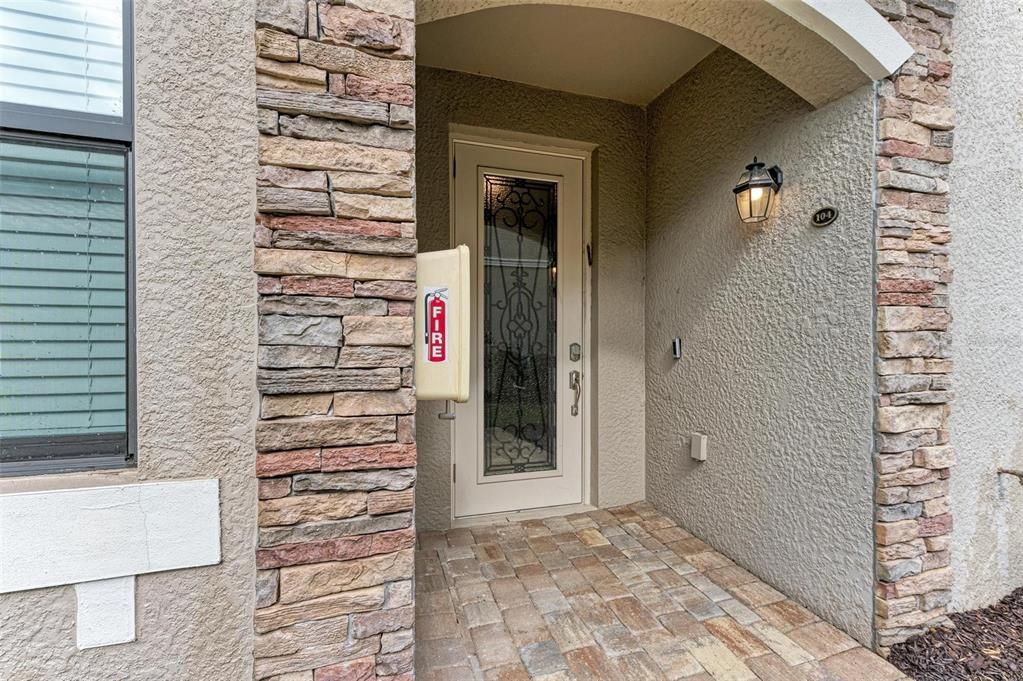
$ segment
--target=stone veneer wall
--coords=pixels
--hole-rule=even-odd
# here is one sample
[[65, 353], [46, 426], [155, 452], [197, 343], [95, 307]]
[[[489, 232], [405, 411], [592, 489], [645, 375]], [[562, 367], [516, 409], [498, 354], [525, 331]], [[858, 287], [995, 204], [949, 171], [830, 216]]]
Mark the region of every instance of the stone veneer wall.
[[413, 678], [413, 489], [415, 478], [412, 302], [415, 289], [413, 167], [414, 4], [412, 0], [349, 0], [347, 5], [288, 0], [259, 0], [256, 18], [259, 164], [254, 268], [258, 275], [260, 418], [256, 430], [259, 507], [254, 655], [254, 677], [297, 681]]
[[954, 118], [950, 88], [952, 68], [951, 23], [956, 4], [949, 0], [870, 0], [917, 51], [899, 71], [879, 84], [878, 113], [877, 272], [877, 322], [878, 372], [876, 526], [877, 556], [875, 594], [876, 646], [882, 650], [943, 621], [951, 595], [949, 475], [953, 460], [948, 428], [951, 372], [948, 297], [952, 274], [949, 262], [949, 165], [951, 161]]

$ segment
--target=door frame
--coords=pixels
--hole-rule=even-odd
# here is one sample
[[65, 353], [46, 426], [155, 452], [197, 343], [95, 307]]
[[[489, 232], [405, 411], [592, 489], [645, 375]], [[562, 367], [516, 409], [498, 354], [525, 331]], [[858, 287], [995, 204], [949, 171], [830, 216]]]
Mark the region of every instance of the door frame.
[[[455, 191], [454, 172], [456, 143], [460, 143], [578, 159], [583, 165], [582, 191], [582, 241], [588, 253], [593, 254], [592, 229], [592, 154], [598, 145], [579, 141], [505, 130], [451, 123], [448, 127], [449, 245], [455, 247], [456, 230]], [[584, 351], [582, 359], [582, 407], [580, 411], [582, 435], [581, 439], [582, 457], [581, 468], [582, 504], [592, 504], [592, 487], [591, 480], [593, 471], [592, 450], [593, 435], [594, 361], [596, 341], [592, 333], [593, 304], [592, 293], [594, 270], [592, 262], [583, 254], [584, 275], [582, 286], [582, 337], [584, 341]], [[452, 524], [465, 519], [482, 516], [456, 516], [455, 503], [456, 494], [454, 474], [455, 454], [455, 423], [453, 419], [449, 424], [449, 516]], [[518, 512], [535, 513], [536, 508], [522, 511], [509, 511], [501, 515], [510, 515]], [[472, 329], [473, 338], [479, 331]]]

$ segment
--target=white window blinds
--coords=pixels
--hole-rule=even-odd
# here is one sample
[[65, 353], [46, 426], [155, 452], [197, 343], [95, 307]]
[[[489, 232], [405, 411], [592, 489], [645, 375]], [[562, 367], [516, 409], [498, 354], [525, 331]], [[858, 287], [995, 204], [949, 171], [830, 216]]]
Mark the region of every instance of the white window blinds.
[[0, 141], [0, 439], [124, 434], [126, 429], [126, 174], [124, 153], [6, 141]]
[[0, 4], [0, 100], [15, 104], [118, 117], [123, 116], [123, 61], [122, 0], [3, 0]]

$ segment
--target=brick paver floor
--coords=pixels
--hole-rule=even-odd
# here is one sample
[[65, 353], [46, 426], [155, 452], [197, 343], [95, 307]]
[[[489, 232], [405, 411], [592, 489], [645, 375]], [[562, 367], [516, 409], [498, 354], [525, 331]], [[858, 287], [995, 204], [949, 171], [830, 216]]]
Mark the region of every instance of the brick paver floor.
[[546, 519], [511, 522], [420, 535], [417, 555], [416, 664], [418, 681], [518, 681], [523, 680], [576, 681], [894, 681], [908, 678], [844, 634], [682, 529], [646, 502], [622, 507]]

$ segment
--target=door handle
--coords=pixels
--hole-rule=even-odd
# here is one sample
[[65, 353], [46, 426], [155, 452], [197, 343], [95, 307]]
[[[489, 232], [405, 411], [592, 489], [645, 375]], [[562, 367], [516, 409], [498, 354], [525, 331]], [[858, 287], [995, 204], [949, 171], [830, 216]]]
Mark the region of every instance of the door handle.
[[569, 374], [569, 386], [574, 392], [574, 396], [573, 403], [571, 407], [571, 416], [578, 416], [579, 412], [579, 403], [581, 396], [581, 373], [577, 370], [572, 370]]

